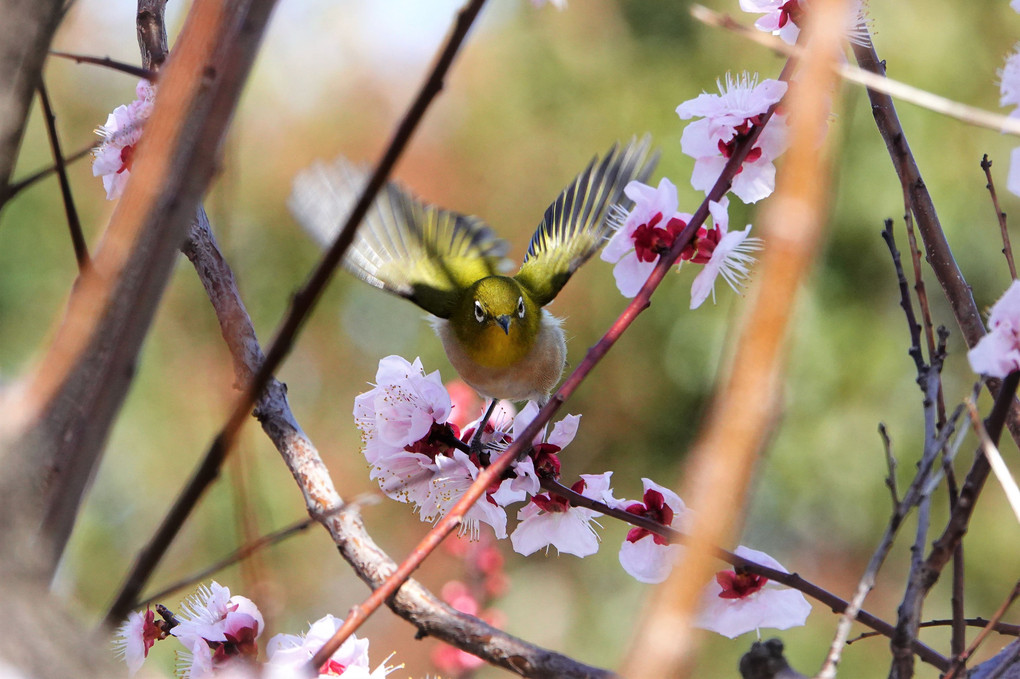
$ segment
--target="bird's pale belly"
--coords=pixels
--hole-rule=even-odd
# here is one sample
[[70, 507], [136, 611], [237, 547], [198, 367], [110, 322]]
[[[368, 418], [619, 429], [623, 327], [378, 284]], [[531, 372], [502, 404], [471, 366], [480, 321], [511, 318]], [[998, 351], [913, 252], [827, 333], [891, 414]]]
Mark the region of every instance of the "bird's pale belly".
[[517, 361], [504, 367], [495, 367], [483, 365], [471, 358], [464, 350], [447, 321], [435, 318], [433, 325], [442, 342], [449, 359], [463, 380], [485, 397], [515, 401], [532, 400], [544, 403], [562, 375], [566, 357], [565, 339], [559, 320], [543, 309], [543, 316], [538, 335], [530, 351]]

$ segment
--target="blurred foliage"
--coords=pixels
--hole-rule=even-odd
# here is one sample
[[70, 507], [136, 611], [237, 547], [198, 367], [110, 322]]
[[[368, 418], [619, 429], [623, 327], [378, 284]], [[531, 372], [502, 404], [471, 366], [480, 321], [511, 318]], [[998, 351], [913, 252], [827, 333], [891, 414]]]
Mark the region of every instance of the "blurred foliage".
[[[650, 131], [663, 152], [658, 174], [680, 185], [682, 210], [692, 211], [701, 197], [687, 185], [693, 161], [680, 153], [677, 104], [715, 86], [728, 70], [776, 77], [783, 62], [761, 48], [693, 22], [683, 4], [619, 0], [574, 1], [564, 13], [518, 0], [492, 0], [398, 170], [400, 179], [429, 201], [485, 217], [521, 255], [542, 211], [587, 160], [615, 140]], [[809, 286], [801, 292], [789, 347], [783, 411], [755, 482], [742, 543], [773, 553], [783, 564], [843, 596], [850, 595], [890, 514], [879, 422], [888, 426], [905, 486], [923, 441], [920, 400], [890, 258], [879, 234], [884, 218], [895, 219], [899, 248], [906, 254], [902, 193], [861, 91], [844, 86], [830, 123], [836, 166], [828, 236]], [[286, 212], [285, 201], [293, 174], [317, 157], [377, 158], [448, 25], [455, 3], [309, 1], [280, 7], [234, 124], [222, 171], [206, 204], [260, 335], [266, 339], [319, 254]], [[214, 318], [188, 262], [182, 258], [146, 344], [136, 379], [58, 577], [57, 589], [97, 616], [231, 407], [233, 373]], [[723, 288], [716, 305], [688, 312], [689, 269], [667, 279], [650, 306], [565, 408], [584, 415], [578, 438], [563, 456], [565, 476], [613, 469], [617, 496], [637, 497], [643, 475], [674, 486], [725, 359], [742, 300]], [[418, 355], [449, 379], [455, 377], [420, 311], [338, 274], [282, 371], [297, 417], [319, 447], [345, 498], [372, 491], [351, 417], [352, 403], [386, 354]], [[637, 583], [619, 569], [614, 551], [626, 528], [607, 522], [602, 553], [589, 559], [506, 556], [512, 587], [500, 603], [510, 631], [595, 664], [617, 666], [651, 588]], [[1020, 33], [1020, 18], [1003, 3], [912, 2], [871, 4], [876, 45], [893, 77], [966, 103], [997, 109], [997, 70]], [[957, 259], [981, 307], [989, 306], [1009, 282], [979, 160], [987, 152], [1002, 187], [1012, 140], [902, 103], [898, 110]], [[13, 380], [37, 362], [60, 316], [76, 272], [55, 179], [32, 187], [5, 209], [0, 226], [0, 377]], [[221, 480], [205, 498], [158, 573], [153, 588], [206, 565], [246, 540], [303, 517], [301, 498], [274, 450], [252, 423]], [[319, 530], [312, 529], [216, 577], [263, 606], [271, 633], [295, 631], [329, 611], [340, 616], [367, 593]], [[988, 616], [1015, 579], [1017, 529], [996, 486], [989, 484], [967, 541], [968, 614]], [[111, 108], [132, 98], [134, 82], [117, 73], [51, 60], [46, 75], [65, 149], [82, 148]], [[607, 264], [595, 260], [580, 271], [551, 309], [565, 318], [574, 366], [624, 307]], [[54, 47], [135, 61], [133, 3], [79, 0], [69, 14]], [[394, 649], [408, 676], [425, 676], [432, 641], [414, 642], [410, 626], [382, 612], [366, 627], [377, 662]], [[384, 502], [366, 507], [365, 520], [391, 556], [400, 559], [426, 530], [404, 506]], [[972, 389], [963, 346], [934, 277], [924, 272], [935, 321], [951, 329], [944, 393], [950, 408]], [[807, 627], [781, 633], [791, 663], [810, 674], [824, 656], [837, 619], [818, 605]], [[86, 163], [77, 164], [70, 174], [91, 247], [96, 247], [111, 210]], [[893, 620], [913, 530], [909, 522], [866, 607]], [[886, 676], [886, 641], [871, 638], [847, 649], [840, 669], [846, 677]], [[707, 639], [697, 676], [736, 676], [736, 662], [751, 640]], [[22, 175], [49, 163], [47, 142], [36, 110], [18, 164]], [[455, 561], [441, 555], [424, 566], [419, 577], [435, 589], [459, 571]], [[948, 591], [940, 582], [925, 608], [925, 618], [948, 614]], [[732, 206], [732, 224], [755, 222], [756, 206]], [[734, 3], [705, 3], [751, 24]], [[945, 650], [947, 633], [925, 630], [924, 640]], [[946, 517], [946, 499], [936, 498], [934, 526]], [[1005, 211], [1013, 212], [1017, 199], [1000, 191]], [[918, 13], [953, 20], [915, 22]], [[489, 668], [479, 676], [506, 676]]]

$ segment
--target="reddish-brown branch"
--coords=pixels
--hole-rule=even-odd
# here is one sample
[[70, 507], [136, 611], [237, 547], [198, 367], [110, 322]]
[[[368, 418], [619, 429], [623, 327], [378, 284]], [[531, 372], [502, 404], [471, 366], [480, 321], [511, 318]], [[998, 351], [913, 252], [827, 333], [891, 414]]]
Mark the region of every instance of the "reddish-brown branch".
[[1005, 256], [1012, 280], [1017, 280], [1017, 274], [1007, 227], [1006, 213], [1001, 208], [997, 196], [991, 172], [992, 163], [986, 154], [982, 157], [981, 168], [985, 172], [986, 180], [986, 188], [988, 189], [999, 227], [1003, 244], [1003, 248], [1002, 252]]

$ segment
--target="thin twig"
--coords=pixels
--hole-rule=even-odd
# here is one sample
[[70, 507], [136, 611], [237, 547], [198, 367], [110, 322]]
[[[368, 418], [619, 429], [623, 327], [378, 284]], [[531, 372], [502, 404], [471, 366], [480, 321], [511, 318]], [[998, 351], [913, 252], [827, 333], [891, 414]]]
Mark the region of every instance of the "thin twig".
[[992, 162], [985, 153], [982, 158], [981, 167], [986, 176], [986, 188], [988, 189], [993, 206], [1000, 229], [1001, 236], [1003, 243], [1003, 248], [1002, 252], [1006, 258], [1012, 280], [1017, 280], [1017, 273], [1012, 252], [1007, 226], [1006, 214], [1001, 208], [997, 196], [991, 172]]
[[[922, 584], [927, 592], [937, 581], [942, 570], [951, 557], [967, 530], [974, 508], [990, 469], [987, 458], [979, 447], [961, 489], [956, 505], [952, 510], [947, 524], [939, 538], [934, 543], [924, 565]], [[984, 423], [988, 436], [993, 443], [997, 442], [1001, 434], [1005, 420], [1012, 405], [1020, 378], [1020, 372], [1015, 372], [1008, 375], [1003, 381], [991, 413]]]
[[992, 631], [998, 631], [996, 627], [1003, 616], [1020, 595], [1020, 579], [1014, 585], [1011, 591], [992, 616], [978, 635], [964, 652], [953, 658], [951, 667], [942, 679], [955, 679], [966, 666], [966, 662], [976, 651]]
[[[34, 173], [8, 186], [6, 192], [0, 198], [0, 208], [5, 203], [12, 199], [15, 195], [39, 181], [46, 178], [57, 171], [57, 166], [53, 164]], [[65, 158], [64, 162], [66, 166], [91, 154], [96, 147], [95, 145], [90, 145]]]
[[91, 266], [91, 262], [78, 214], [76, 210], [70, 185], [66, 171], [66, 163], [60, 145], [55, 123], [55, 118], [44, 82], [40, 80], [38, 90], [54, 161], [54, 166], [58, 176], [65, 213], [74, 252], [80, 274]]
[[[886, 219], [885, 227], [881, 233], [883, 239], [886, 243], [892, 258], [900, 292], [900, 305], [906, 316], [910, 338], [910, 347], [908, 351], [914, 361], [919, 377], [925, 372], [926, 368], [920, 342], [920, 335], [921, 327], [917, 322], [909, 292], [908, 283], [902, 265], [900, 254], [895, 244], [893, 229], [893, 223], [891, 219]], [[932, 346], [932, 355], [934, 352], [934, 346]]]
[[[976, 618], [963, 618], [962, 623], [968, 627], [989, 627], [991, 631], [1008, 636], [1020, 637], [1020, 625], [1004, 623], [996, 620], [993, 625], [989, 619], [978, 617]], [[945, 627], [950, 627], [955, 624], [955, 620], [951, 619], [937, 619], [925, 621], [920, 624], [920, 628]], [[847, 646], [869, 638], [882, 637], [881, 633], [874, 631], [867, 631], [847, 641]]]
[[878, 426], [878, 430], [883, 443], [883, 448], [888, 471], [886, 481], [886, 485], [890, 491], [893, 506], [894, 510], [900, 503], [898, 492], [896, 473], [897, 467], [897, 462], [892, 450], [892, 444], [886, 428], [885, 424], [880, 422]]
[[[932, 317], [922, 274], [921, 257], [914, 231], [914, 222], [911, 208], [910, 193], [909, 187], [901, 183], [904, 202], [904, 218], [914, 278], [914, 288], [922, 318], [924, 331], [928, 352], [929, 362], [933, 361], [937, 350], [933, 328]], [[936, 398], [937, 406], [937, 425], [941, 426], [946, 421], [946, 414], [942, 386], [940, 382]]]
[[222, 559], [199, 571], [183, 578], [169, 585], [147, 598], [136, 603], [132, 608], [139, 608], [150, 605], [177, 591], [190, 587], [216, 573], [244, 559], [263, 548], [273, 545], [304, 531], [315, 522], [312, 518], [306, 518], [284, 528], [260, 537], [242, 546]]
[[116, 61], [108, 57], [95, 57], [52, 50], [48, 53], [54, 56], [73, 60], [79, 63], [86, 63], [98, 65], [141, 78], [155, 83], [159, 75], [156, 71]]

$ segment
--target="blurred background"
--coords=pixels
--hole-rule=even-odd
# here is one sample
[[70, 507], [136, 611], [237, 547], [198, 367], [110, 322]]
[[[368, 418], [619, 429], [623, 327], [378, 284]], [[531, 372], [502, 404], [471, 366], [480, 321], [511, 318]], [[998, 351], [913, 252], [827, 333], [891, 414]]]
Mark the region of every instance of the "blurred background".
[[[518, 261], [545, 208], [591, 157], [617, 140], [650, 131], [663, 154], [652, 183], [667, 175], [680, 187], [681, 211], [693, 211], [703, 196], [688, 186], [693, 161], [679, 152], [683, 124], [673, 111], [732, 71], [776, 78], [784, 62], [762, 48], [692, 21], [686, 4], [617, 0], [574, 0], [564, 12], [518, 0], [490, 0], [397, 170], [397, 176], [428, 201], [484, 218], [510, 242]], [[844, 597], [849, 597], [891, 513], [879, 423], [887, 424], [904, 488], [921, 449], [921, 403], [891, 262], [879, 234], [884, 218], [896, 218], [898, 243], [905, 252], [902, 194], [862, 90], [844, 86], [830, 124], [836, 162], [828, 235], [809, 286], [802, 290], [790, 342], [783, 414], [756, 477], [741, 541]], [[314, 160], [339, 154], [374, 163], [416, 90], [460, 3], [446, 0], [298, 0], [280, 3], [233, 125], [221, 171], [205, 204], [260, 336], [266, 341], [319, 254], [284, 207], [293, 175]], [[91, 620], [102, 614], [133, 560], [226, 416], [235, 396], [230, 360], [210, 307], [190, 264], [182, 257], [142, 353], [137, 375], [55, 584]], [[723, 286], [716, 304], [689, 311], [690, 268], [668, 277], [645, 312], [564, 408], [583, 415], [578, 437], [562, 456], [564, 480], [612, 469], [617, 497], [639, 497], [643, 475], [674, 488], [725, 357], [742, 299]], [[342, 495], [349, 498], [373, 490], [351, 414], [354, 398], [373, 379], [379, 358], [396, 352], [452, 379], [455, 375], [420, 311], [339, 273], [282, 370], [295, 414], [321, 452]], [[496, 602], [508, 631], [595, 665], [617, 667], [652, 589], [622, 572], [615, 554], [627, 528], [606, 520], [601, 553], [583, 560], [567, 555], [521, 557], [502, 544], [510, 586]], [[998, 69], [1020, 35], [1020, 18], [1007, 4], [916, 1], [870, 4], [876, 46], [892, 77], [969, 104], [998, 111]], [[901, 103], [898, 111], [959, 263], [983, 309], [1010, 283], [980, 163], [989, 154], [1005, 212], [1018, 204], [1003, 188], [1012, 139]], [[59, 322], [76, 270], [55, 178], [28, 189], [0, 214], [0, 379], [11, 381], [32, 367]], [[305, 517], [301, 497], [278, 455], [254, 423], [155, 576], [153, 590], [210, 563], [255, 537]], [[320, 529], [314, 528], [215, 576], [219, 582], [255, 600], [267, 617], [267, 634], [300, 632], [327, 612], [341, 617], [367, 594]], [[967, 615], [989, 617], [1016, 579], [1018, 529], [996, 483], [988, 483], [966, 542]], [[51, 58], [45, 72], [65, 150], [88, 147], [111, 109], [133, 99], [135, 80], [119, 73]], [[574, 366], [625, 306], [607, 264], [596, 259], [581, 269], [550, 309], [564, 318]], [[78, 0], [54, 42], [54, 48], [138, 63], [133, 1]], [[429, 659], [437, 641], [415, 641], [412, 626], [382, 611], [361, 631], [371, 639], [373, 664], [395, 651], [399, 677], [437, 673]], [[384, 500], [365, 509], [365, 521], [380, 544], [398, 561], [428, 529], [406, 506]], [[820, 666], [837, 618], [818, 604], [805, 627], [780, 633], [793, 666], [808, 674]], [[935, 320], [951, 329], [944, 393], [951, 408], [973, 385], [960, 338], [934, 277], [925, 272]], [[84, 160], [70, 170], [89, 245], [96, 248], [113, 207]], [[894, 621], [914, 527], [909, 521], [865, 608]], [[698, 676], [733, 676], [752, 635], [732, 641], [711, 634], [701, 655]], [[843, 676], [880, 677], [888, 671], [887, 642], [870, 638], [848, 648], [841, 666]], [[37, 108], [25, 139], [15, 179], [52, 162]], [[463, 573], [459, 559], [445, 552], [426, 562], [418, 577], [435, 590]], [[941, 582], [927, 602], [924, 619], [949, 617], [949, 590]], [[731, 225], [756, 223], [756, 208], [732, 201]], [[948, 632], [923, 630], [924, 641], [948, 654]], [[705, 4], [752, 24], [733, 1], [711, 0]], [[170, 5], [171, 43], [188, 6]], [[153, 662], [172, 671], [172, 649], [156, 646]], [[937, 497], [933, 525], [945, 520], [946, 500]], [[483, 668], [480, 677], [508, 676], [499, 669]], [[185, 591], [162, 602], [175, 609]], [[948, 20], [916, 22], [922, 13]]]

